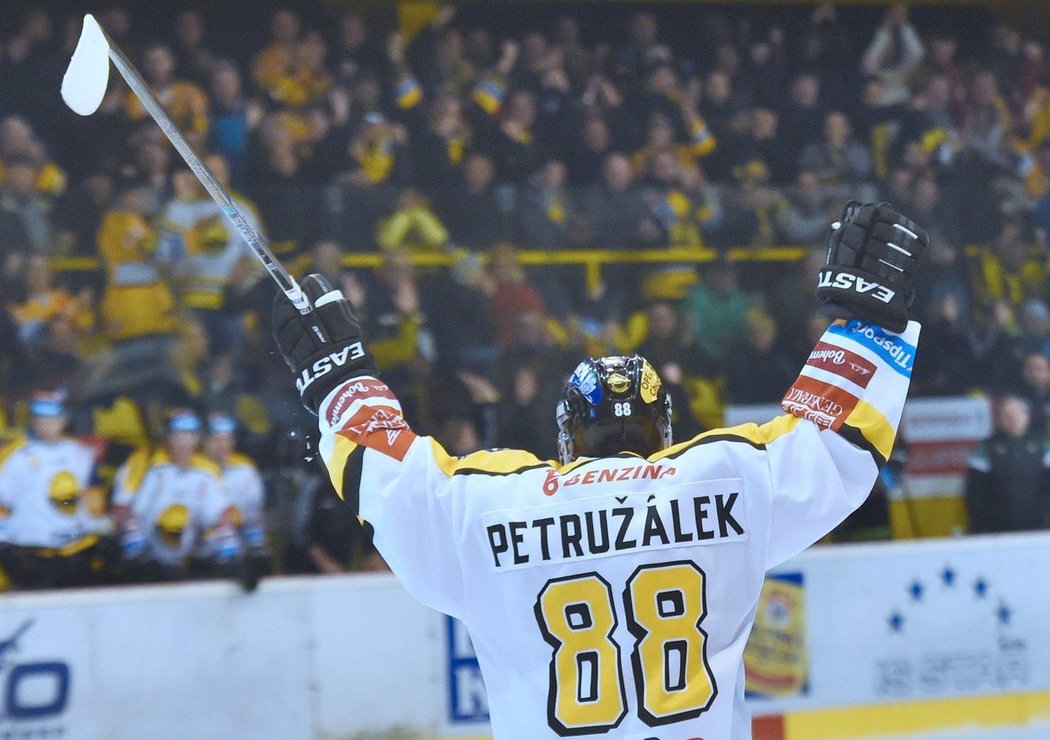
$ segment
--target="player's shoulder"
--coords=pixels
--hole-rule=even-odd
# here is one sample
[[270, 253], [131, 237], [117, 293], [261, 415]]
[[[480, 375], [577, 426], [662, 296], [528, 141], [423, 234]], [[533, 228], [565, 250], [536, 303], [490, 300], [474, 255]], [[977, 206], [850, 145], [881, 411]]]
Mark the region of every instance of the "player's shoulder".
[[226, 463], [225, 468], [242, 470], [247, 469], [252, 470], [256, 470], [257, 466], [254, 460], [247, 455], [239, 452], [233, 452], [230, 456]]
[[24, 434], [19, 434], [14, 437], [7, 440], [0, 446], [0, 467], [5, 463], [20, 450], [24, 449], [27, 445], [28, 439]]
[[190, 461], [190, 468], [203, 474], [217, 479], [221, 478], [222, 470], [220, 466], [204, 454], [200, 453], [195, 453]]
[[89, 456], [94, 457], [94, 449], [89, 445], [79, 439], [72, 437], [63, 437], [57, 444], [58, 448], [69, 453], [82, 457]]
[[555, 462], [548, 460], [542, 460], [532, 453], [523, 450], [504, 448], [487, 449], [460, 456], [451, 455], [435, 440], [430, 438], [431, 452], [440, 470], [449, 477], [467, 475], [494, 476], [509, 476], [535, 469], [557, 467]]
[[53, 459], [61, 461], [63, 465], [69, 465], [82, 469], [89, 469], [95, 463], [96, 452], [93, 447], [74, 437], [64, 437], [55, 444]]
[[123, 486], [137, 489], [152, 463], [154, 455], [154, 450], [150, 446], [146, 445], [137, 448], [131, 452], [119, 466], [116, 472], [116, 480]]
[[142, 465], [148, 470], [166, 467], [172, 465], [173, 463], [166, 450], [162, 449], [148, 450], [145, 453], [145, 459], [139, 458], [135, 461], [137, 464]]
[[787, 435], [796, 429], [800, 420], [794, 416], [785, 414], [776, 417], [772, 420], [763, 424], [749, 423], [706, 431], [682, 442], [673, 445], [649, 457], [650, 461], [679, 457], [688, 453], [695, 453], [708, 446], [720, 443], [743, 445], [760, 450], [778, 439]]

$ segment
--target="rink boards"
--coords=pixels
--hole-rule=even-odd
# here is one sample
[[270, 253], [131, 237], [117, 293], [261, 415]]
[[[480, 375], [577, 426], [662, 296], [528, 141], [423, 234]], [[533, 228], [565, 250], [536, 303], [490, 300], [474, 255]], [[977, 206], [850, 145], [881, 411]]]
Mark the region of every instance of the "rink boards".
[[[460, 625], [415, 603], [389, 575], [266, 579], [256, 594], [244, 595], [233, 584], [213, 583], [2, 596], [0, 605], [0, 737], [129, 738], [266, 738], [487, 736], [486, 701], [468, 637]], [[1050, 580], [1045, 577], [1050, 559], [1050, 532], [994, 538], [943, 539], [908, 543], [814, 548], [773, 573], [766, 588], [747, 655], [756, 737], [771, 740], [871, 737], [924, 737], [1041, 738], [1050, 736]]]
[[[750, 704], [756, 716], [756, 737], [802, 739], [880, 737], [1050, 737], [1050, 636], [1045, 629], [1050, 611], [1050, 584], [1042, 583], [1050, 548], [1050, 533], [1033, 534], [812, 549], [772, 575], [801, 576], [800, 609], [804, 610], [804, 679], [793, 683], [781, 682]], [[752, 644], [786, 621], [779, 608], [760, 614]]]

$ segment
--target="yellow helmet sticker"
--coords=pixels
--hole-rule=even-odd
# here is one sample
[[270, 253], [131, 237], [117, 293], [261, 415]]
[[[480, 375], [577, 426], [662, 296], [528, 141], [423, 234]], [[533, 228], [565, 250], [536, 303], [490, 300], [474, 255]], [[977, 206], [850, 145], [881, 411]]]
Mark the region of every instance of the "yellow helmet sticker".
[[622, 374], [616, 373], [611, 373], [608, 378], [608, 384], [611, 391], [618, 394], [626, 392], [630, 386], [630, 380]]
[[181, 541], [183, 531], [190, 522], [190, 512], [188, 507], [182, 504], [174, 504], [166, 508], [157, 518], [156, 527], [160, 539], [170, 546], [178, 546]]
[[662, 384], [659, 376], [650, 363], [646, 360], [643, 364], [640, 376], [640, 397], [644, 403], [651, 403], [655, 401], [660, 390]]

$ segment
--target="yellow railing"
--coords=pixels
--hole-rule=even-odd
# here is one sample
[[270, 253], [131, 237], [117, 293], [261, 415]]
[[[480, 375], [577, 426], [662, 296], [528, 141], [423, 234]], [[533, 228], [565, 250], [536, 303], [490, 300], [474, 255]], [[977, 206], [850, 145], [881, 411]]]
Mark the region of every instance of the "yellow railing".
[[[602, 266], [608, 264], [662, 264], [703, 263], [713, 261], [718, 257], [718, 252], [708, 249], [692, 249], [670, 248], [664, 249], [630, 250], [580, 250], [548, 251], [524, 250], [517, 252], [518, 262], [527, 266], [564, 265], [578, 265], [584, 267], [586, 284], [593, 287], [600, 282]], [[728, 250], [728, 258], [733, 261], [774, 262], [799, 260], [806, 252], [806, 247], [776, 247], [755, 249], [743, 248]], [[451, 266], [461, 259], [465, 253], [414, 254], [411, 258], [413, 264], [419, 266]], [[347, 254], [343, 259], [345, 266], [360, 268], [378, 267], [383, 261], [383, 253]]]
[[[601, 250], [597, 249], [552, 251], [522, 250], [516, 253], [519, 263], [528, 266], [561, 265], [578, 265], [583, 267], [588, 285], [594, 285], [600, 281], [602, 266], [608, 264], [699, 264], [714, 261], [720, 255], [717, 251], [709, 249], [668, 248], [637, 250]], [[763, 248], [735, 248], [727, 251], [728, 260], [738, 262], [793, 262], [802, 258], [808, 249], [797, 245]], [[410, 264], [420, 267], [450, 267], [463, 259], [468, 253], [464, 251], [448, 252], [414, 253], [409, 256]], [[98, 259], [90, 257], [62, 257], [53, 261], [53, 270], [69, 272], [97, 270], [102, 266]], [[341, 262], [351, 268], [377, 268], [383, 263], [385, 256], [382, 252], [346, 253]]]

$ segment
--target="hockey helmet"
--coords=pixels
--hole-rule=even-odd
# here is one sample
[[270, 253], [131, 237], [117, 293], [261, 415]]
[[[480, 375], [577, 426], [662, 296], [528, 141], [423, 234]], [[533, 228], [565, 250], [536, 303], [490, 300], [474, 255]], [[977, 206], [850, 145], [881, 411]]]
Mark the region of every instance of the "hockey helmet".
[[671, 401], [656, 370], [645, 358], [636, 355], [590, 358], [580, 363], [570, 377], [557, 408], [559, 458], [564, 465], [580, 456], [599, 457], [625, 452], [632, 452], [646, 457], [672, 445]]

